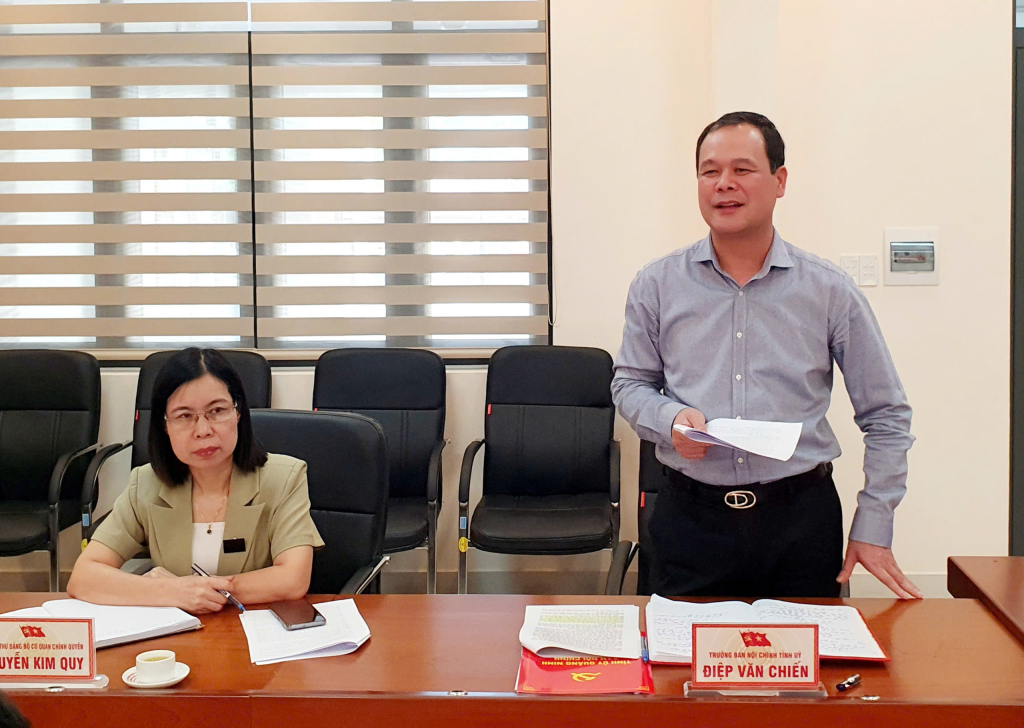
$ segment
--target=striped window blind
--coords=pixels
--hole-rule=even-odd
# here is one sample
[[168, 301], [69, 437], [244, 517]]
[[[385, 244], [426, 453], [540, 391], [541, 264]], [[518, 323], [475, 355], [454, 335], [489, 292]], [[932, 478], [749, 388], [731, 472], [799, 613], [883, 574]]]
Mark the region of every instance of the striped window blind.
[[230, 346], [252, 346], [253, 326], [247, 3], [196, 3], [0, 4], [0, 297], [0, 345], [66, 345], [84, 348], [160, 348], [173, 343], [206, 342]]
[[187, 343], [309, 351], [343, 345], [415, 346], [476, 352], [512, 343], [544, 343], [548, 341], [547, 44], [545, 0], [302, 2], [157, 2], [7, 3], [0, 2], [0, 345], [69, 346], [94, 349], [155, 349]]

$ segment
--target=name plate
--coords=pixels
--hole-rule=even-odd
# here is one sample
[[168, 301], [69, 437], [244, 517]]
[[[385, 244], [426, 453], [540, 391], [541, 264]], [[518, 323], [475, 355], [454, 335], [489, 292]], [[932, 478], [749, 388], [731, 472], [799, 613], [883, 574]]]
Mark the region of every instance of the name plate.
[[87, 681], [96, 679], [96, 655], [93, 619], [22, 618], [0, 618], [0, 682], [49, 680], [70, 681], [80, 680]]
[[694, 624], [692, 626], [692, 688], [699, 689], [737, 688], [749, 690], [784, 690], [819, 689], [819, 633], [817, 624]]

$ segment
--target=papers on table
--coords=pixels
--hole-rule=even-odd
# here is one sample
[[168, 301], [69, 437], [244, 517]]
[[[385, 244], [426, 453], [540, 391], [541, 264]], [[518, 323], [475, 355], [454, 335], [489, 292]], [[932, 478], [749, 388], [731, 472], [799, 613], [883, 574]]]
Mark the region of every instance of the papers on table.
[[803, 604], [766, 599], [756, 601], [752, 604], [732, 601], [701, 604], [670, 600], [654, 595], [646, 607], [646, 622], [650, 661], [689, 664], [692, 658], [692, 623], [795, 623], [819, 625], [819, 651], [822, 658], [885, 660], [889, 659], [867, 626], [860, 612], [852, 607]]
[[354, 652], [370, 637], [370, 631], [352, 599], [315, 604], [314, 608], [325, 617], [326, 623], [322, 626], [290, 631], [285, 629], [270, 610], [249, 609], [239, 615], [248, 642], [251, 662], [258, 665], [265, 665], [284, 661], [343, 655]]
[[634, 605], [547, 605], [549, 606], [526, 606], [524, 624], [520, 632], [520, 643], [534, 653], [546, 657], [563, 656], [567, 654], [588, 655], [628, 659], [638, 659], [640, 655], [639, 608]]
[[792, 457], [802, 432], [802, 423], [791, 423], [719, 418], [707, 422], [707, 432], [681, 425], [675, 425], [674, 429], [690, 439], [698, 442], [729, 447], [777, 460], [785, 461]]
[[93, 618], [97, 649], [201, 628], [202, 624], [198, 618], [179, 609], [171, 607], [141, 607], [98, 605], [75, 599], [46, 601], [41, 607], [23, 609], [1, 615], [7, 617], [44, 618]]

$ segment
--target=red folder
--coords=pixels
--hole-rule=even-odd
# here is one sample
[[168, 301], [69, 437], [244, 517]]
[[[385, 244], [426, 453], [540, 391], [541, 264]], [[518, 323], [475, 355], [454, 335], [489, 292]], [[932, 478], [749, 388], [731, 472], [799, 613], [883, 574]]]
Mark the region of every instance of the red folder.
[[517, 693], [544, 694], [600, 694], [631, 693], [654, 694], [654, 685], [650, 664], [638, 659], [625, 659], [594, 657], [543, 657], [523, 648], [516, 688]]

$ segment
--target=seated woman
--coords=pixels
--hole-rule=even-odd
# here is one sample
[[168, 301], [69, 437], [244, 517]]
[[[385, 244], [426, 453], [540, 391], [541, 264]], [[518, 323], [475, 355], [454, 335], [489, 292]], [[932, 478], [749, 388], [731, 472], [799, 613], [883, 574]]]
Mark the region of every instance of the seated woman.
[[[309, 586], [314, 548], [324, 546], [311, 517], [305, 462], [288, 456], [267, 454], [255, 439], [241, 378], [217, 350], [188, 348], [172, 356], [158, 374], [154, 385], [149, 442], [151, 464], [134, 469], [127, 490], [121, 494], [75, 565], [67, 589], [69, 595], [95, 603], [178, 607], [197, 614], [221, 610], [227, 600], [221, 591], [228, 591], [243, 604], [302, 598]], [[143, 577], [119, 571], [123, 563], [147, 548], [157, 567]], [[210, 574], [209, 578], [191, 575], [194, 563]]]

